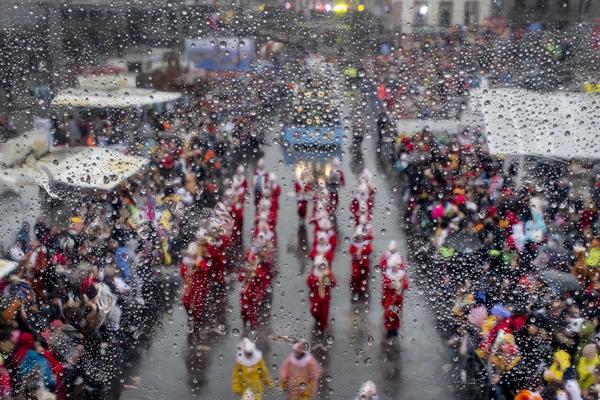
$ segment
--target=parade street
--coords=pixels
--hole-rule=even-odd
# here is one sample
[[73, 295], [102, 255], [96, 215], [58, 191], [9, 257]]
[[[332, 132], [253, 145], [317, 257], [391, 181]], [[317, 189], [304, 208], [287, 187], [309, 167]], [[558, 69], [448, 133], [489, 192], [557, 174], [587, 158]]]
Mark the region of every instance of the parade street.
[[[391, 240], [397, 240], [402, 254], [406, 258], [406, 246], [396, 181], [378, 168], [375, 140], [366, 136], [359, 151], [354, 151], [350, 139], [345, 143], [341, 160], [346, 179], [346, 186], [340, 190], [340, 204], [337, 211], [338, 243], [332, 267], [338, 282], [332, 296], [329, 333], [317, 338], [311, 333], [315, 322], [310, 315], [306, 277], [311, 265], [308, 254], [312, 245], [312, 225], [299, 223], [294, 192], [294, 166], [285, 163], [283, 149], [276, 138], [281, 134], [276, 123], [271, 126], [263, 156], [267, 170], [276, 174], [283, 190], [277, 227], [277, 274], [274, 278], [272, 308], [268, 322], [251, 333], [271, 370], [273, 377], [291, 349], [290, 345], [272, 337], [287, 336], [297, 339], [306, 338], [311, 344], [313, 353], [322, 364], [324, 371], [318, 399], [353, 399], [363, 381], [370, 380], [376, 382], [381, 398], [389, 399], [454, 399], [443, 369], [451, 362], [450, 353], [434, 327], [426, 290], [417, 285], [412, 276], [414, 268], [407, 266], [412, 288], [407, 292], [399, 337], [392, 340], [385, 339], [381, 301], [381, 271], [372, 267], [367, 298], [354, 301], [350, 289], [351, 260], [348, 251], [355, 223], [349, 211], [353, 188], [357, 185], [357, 176], [365, 167], [374, 172], [377, 185], [376, 201], [373, 213], [374, 249], [371, 259], [375, 266]], [[170, 312], [163, 317], [162, 327], [152, 338], [132, 367], [129, 375], [142, 378], [136, 389], [124, 389], [121, 399], [233, 399], [230, 384], [236, 345], [241, 340], [244, 330], [239, 308], [239, 283], [234, 280], [228, 292], [225, 320], [226, 334], [221, 336], [212, 331], [189, 334], [185, 312], [178, 299]], [[250, 201], [246, 206], [244, 241], [248, 242], [254, 216]], [[285, 397], [279, 388], [266, 392], [265, 399], [279, 399]], [[349, 95], [340, 90], [341, 97]]]

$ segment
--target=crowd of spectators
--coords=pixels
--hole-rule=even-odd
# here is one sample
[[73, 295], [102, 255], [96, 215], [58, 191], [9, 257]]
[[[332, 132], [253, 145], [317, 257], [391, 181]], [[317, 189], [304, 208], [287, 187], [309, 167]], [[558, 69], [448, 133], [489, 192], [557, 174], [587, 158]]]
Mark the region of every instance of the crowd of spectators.
[[[73, 115], [53, 126], [55, 145], [118, 146], [127, 152], [147, 157], [149, 161], [147, 169], [123, 182], [113, 190], [90, 195], [73, 188], [64, 198], [79, 197], [76, 207], [68, 207], [54, 200], [51, 209], [43, 213], [32, 227], [25, 222], [7, 257], [18, 264], [14, 272], [0, 280], [0, 399], [20, 399], [113, 398], [124, 363], [139, 340], [151, 332], [157, 316], [173, 288], [170, 271], [181, 257], [181, 251], [194, 239], [198, 226], [219, 200], [226, 177], [234, 173], [224, 167], [244, 154], [239, 150], [249, 142], [245, 137], [260, 137], [258, 122], [269, 113], [269, 109], [260, 110], [261, 102], [252, 105], [216, 89], [201, 96], [161, 110], [154, 108], [127, 113], [108, 110], [86, 119]], [[276, 82], [261, 82], [243, 89], [251, 92], [277, 90]], [[146, 139], [141, 146], [129, 136], [133, 131]]]
[[455, 136], [437, 136], [427, 131], [404, 137], [395, 144], [396, 161], [402, 163], [401, 173], [406, 181], [404, 199], [407, 204], [406, 219], [421, 278], [432, 292], [439, 325], [460, 357], [458, 380], [473, 398], [517, 399], [598, 399], [600, 395], [600, 332], [598, 307], [600, 300], [600, 222], [598, 211], [600, 204], [600, 182], [593, 176], [589, 182], [569, 180], [564, 163], [539, 161], [534, 171], [528, 171], [534, 182], [526, 184], [522, 181], [518, 169], [489, 154], [483, 135], [477, 130], [466, 130]]
[[[262, 140], [259, 127], [264, 116], [274, 107], [273, 97], [286, 96], [286, 87], [273, 76], [268, 80], [258, 80], [248, 76], [220, 78], [216, 82], [210, 81], [183, 91], [180, 100], [143, 106], [132, 109], [83, 109], [72, 108], [63, 113], [56, 113], [50, 120], [54, 146], [120, 146], [134, 152], [149, 153], [163, 139], [174, 137], [186, 139], [195, 136], [197, 140], [209, 142], [222, 155], [245, 144], [255, 145]], [[264, 73], [271, 74], [272, 70]]]
[[546, 89], [557, 87], [560, 81], [565, 85], [565, 74], [571, 73], [574, 55], [580, 58], [569, 35], [559, 30], [512, 30], [507, 27], [491, 28], [482, 27], [476, 30], [452, 30], [442, 33], [416, 33], [403, 36], [399, 39], [389, 40], [395, 45], [383, 44], [380, 55], [367, 64], [368, 73], [376, 80], [378, 98], [395, 119], [434, 119], [455, 118], [465, 107], [468, 90], [480, 86], [482, 77], [486, 77], [490, 85], [509, 85], [518, 84], [529, 88]]

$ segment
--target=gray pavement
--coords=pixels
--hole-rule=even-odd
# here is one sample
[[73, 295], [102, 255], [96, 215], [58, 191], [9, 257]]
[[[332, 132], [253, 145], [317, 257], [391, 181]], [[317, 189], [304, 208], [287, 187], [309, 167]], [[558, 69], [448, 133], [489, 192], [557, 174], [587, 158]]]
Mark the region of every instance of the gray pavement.
[[[283, 189], [277, 232], [278, 236], [279, 274], [275, 277], [270, 323], [252, 334], [276, 377], [279, 366], [291, 349], [289, 345], [270, 339], [273, 334], [308, 338], [317, 349], [313, 352], [322, 363], [325, 371], [319, 399], [353, 399], [361, 383], [370, 378], [377, 384], [381, 399], [455, 399], [442, 367], [451, 363], [449, 351], [433, 325], [433, 317], [424, 294], [413, 281], [406, 298], [400, 338], [391, 345], [384, 336], [380, 291], [380, 273], [371, 269], [370, 296], [366, 301], [352, 301], [349, 287], [350, 259], [347, 252], [353, 228], [348, 207], [362, 164], [375, 172], [379, 190], [377, 194], [373, 225], [375, 230], [373, 266], [392, 238], [398, 240], [402, 252], [406, 254], [407, 248], [393, 181], [378, 169], [374, 139], [365, 138], [361, 158], [353, 157], [347, 142], [342, 160], [348, 183], [340, 193], [340, 206], [337, 214], [339, 233], [333, 268], [339, 284], [334, 291], [330, 316], [335, 320], [326, 338], [312, 338], [313, 321], [308, 306], [308, 293], [305, 282], [309, 264], [302, 246], [304, 232], [299, 226], [293, 189], [293, 168], [283, 162], [282, 147], [276, 143], [267, 144], [263, 149], [268, 169], [276, 173]], [[235, 349], [243, 331], [239, 308], [239, 284], [235, 282], [229, 293], [228, 304], [225, 308], [226, 334], [220, 335], [211, 330], [189, 336], [185, 314], [179, 303], [164, 318], [161, 328], [125, 378], [126, 383], [134, 376], [142, 379], [136, 388], [124, 388], [121, 399], [238, 399], [230, 390], [230, 385]], [[247, 205], [244, 240], [248, 244], [253, 207]], [[267, 393], [264, 399], [284, 399], [283, 393], [277, 389]], [[275, 123], [271, 129], [271, 137], [275, 137], [279, 128]], [[312, 228], [308, 227], [309, 246], [312, 236]], [[409, 267], [409, 277], [416, 270]]]

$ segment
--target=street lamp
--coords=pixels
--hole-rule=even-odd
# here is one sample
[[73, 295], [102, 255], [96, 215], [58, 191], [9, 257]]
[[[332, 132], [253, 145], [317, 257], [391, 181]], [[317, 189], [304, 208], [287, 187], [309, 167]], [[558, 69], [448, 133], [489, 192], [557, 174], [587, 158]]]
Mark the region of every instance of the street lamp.
[[342, 2], [341, 2], [334, 5], [333, 10], [336, 14], [345, 14], [348, 10], [348, 6], [346, 3]]
[[419, 8], [418, 12], [421, 16], [425, 16], [427, 14], [428, 10], [428, 6], [427, 5], [423, 5]]

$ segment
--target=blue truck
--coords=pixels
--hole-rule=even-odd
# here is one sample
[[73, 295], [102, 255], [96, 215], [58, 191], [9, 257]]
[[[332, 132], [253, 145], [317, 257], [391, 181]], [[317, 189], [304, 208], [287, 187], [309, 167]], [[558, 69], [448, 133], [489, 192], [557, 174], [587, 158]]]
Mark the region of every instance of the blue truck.
[[290, 121], [284, 128], [283, 133], [284, 145], [296, 148], [300, 147], [323, 148], [340, 148], [343, 142], [344, 132], [340, 119], [338, 110], [333, 105], [330, 99], [322, 92], [318, 92], [314, 95], [309, 91], [298, 96], [295, 103], [295, 109]]
[[343, 140], [343, 128], [338, 125], [336, 126], [305, 126], [301, 127], [295, 126], [291, 126], [284, 128], [284, 140], [287, 145], [295, 147], [313, 147], [317, 148], [330, 147], [341, 147]]

